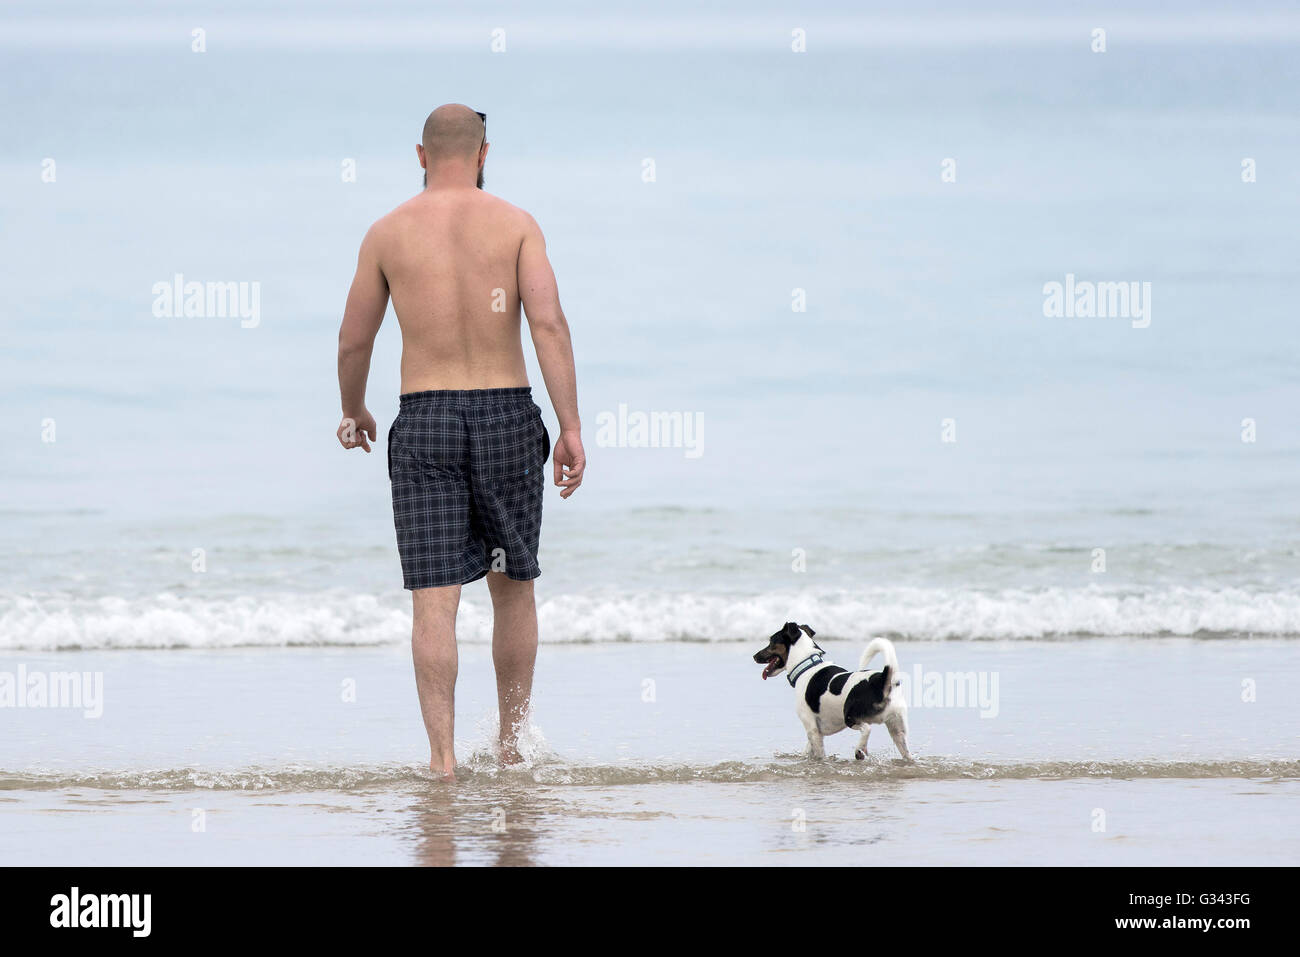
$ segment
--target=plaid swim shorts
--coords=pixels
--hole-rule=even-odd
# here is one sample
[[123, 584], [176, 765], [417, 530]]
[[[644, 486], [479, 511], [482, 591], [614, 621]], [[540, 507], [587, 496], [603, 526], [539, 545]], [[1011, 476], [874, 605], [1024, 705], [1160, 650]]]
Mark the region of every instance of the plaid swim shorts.
[[435, 390], [401, 394], [399, 413], [388, 433], [388, 464], [397, 541], [406, 590], [471, 583], [490, 571], [501, 571], [513, 580], [531, 580], [541, 575], [537, 560], [545, 466], [551, 442], [529, 387], [473, 390]]

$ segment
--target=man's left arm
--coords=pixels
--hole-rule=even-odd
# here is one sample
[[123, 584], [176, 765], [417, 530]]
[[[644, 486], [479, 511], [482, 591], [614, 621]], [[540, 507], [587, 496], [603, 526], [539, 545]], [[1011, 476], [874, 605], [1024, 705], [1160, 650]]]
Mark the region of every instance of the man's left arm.
[[359, 252], [357, 270], [347, 298], [344, 316], [339, 333], [338, 372], [343, 418], [336, 435], [344, 448], [362, 447], [367, 453], [371, 451], [370, 442], [377, 440], [377, 424], [365, 405], [365, 395], [373, 344], [387, 308], [389, 288], [380, 264], [377, 248], [376, 227], [372, 227], [364, 239]]

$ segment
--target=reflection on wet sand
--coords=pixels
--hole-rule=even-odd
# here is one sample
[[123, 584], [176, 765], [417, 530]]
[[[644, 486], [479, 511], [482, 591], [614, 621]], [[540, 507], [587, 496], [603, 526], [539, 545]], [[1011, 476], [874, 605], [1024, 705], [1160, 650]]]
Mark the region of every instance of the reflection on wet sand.
[[412, 802], [411, 811], [417, 835], [414, 863], [429, 866], [478, 865], [503, 866], [530, 866], [536, 864], [536, 848], [544, 816], [556, 812], [559, 802], [516, 784], [485, 786], [460, 782], [455, 784], [431, 784]]

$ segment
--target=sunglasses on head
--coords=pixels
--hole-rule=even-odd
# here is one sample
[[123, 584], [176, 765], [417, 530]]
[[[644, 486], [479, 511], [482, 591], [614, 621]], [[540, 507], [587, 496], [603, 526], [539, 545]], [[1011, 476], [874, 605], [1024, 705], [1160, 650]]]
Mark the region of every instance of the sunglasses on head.
[[486, 139], [486, 126], [487, 116], [484, 112], [475, 111], [476, 115], [479, 117], [483, 124], [484, 130], [484, 142]]

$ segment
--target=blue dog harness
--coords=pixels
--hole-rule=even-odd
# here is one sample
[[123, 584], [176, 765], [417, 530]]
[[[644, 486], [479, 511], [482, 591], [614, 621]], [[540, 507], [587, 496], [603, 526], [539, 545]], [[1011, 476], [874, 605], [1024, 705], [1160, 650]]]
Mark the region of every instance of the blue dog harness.
[[793, 688], [797, 679], [803, 674], [824, 661], [824, 654], [821, 652], [817, 652], [803, 660], [792, 670], [787, 675], [788, 681]]

